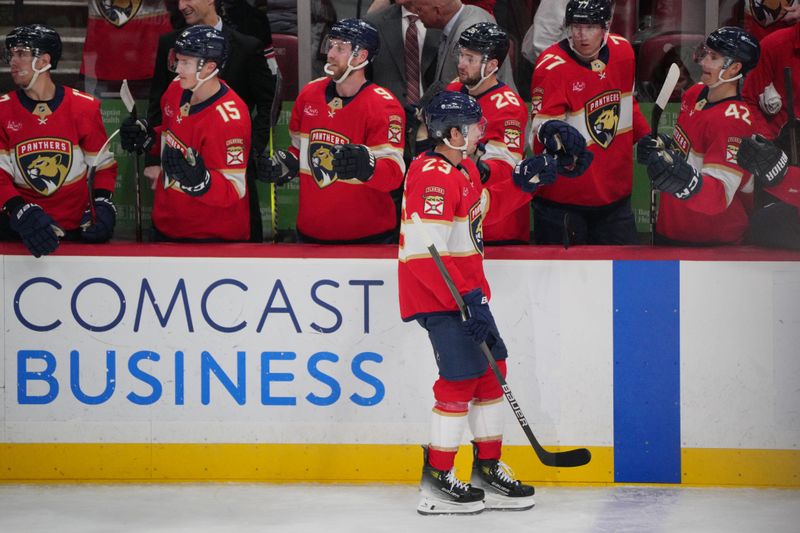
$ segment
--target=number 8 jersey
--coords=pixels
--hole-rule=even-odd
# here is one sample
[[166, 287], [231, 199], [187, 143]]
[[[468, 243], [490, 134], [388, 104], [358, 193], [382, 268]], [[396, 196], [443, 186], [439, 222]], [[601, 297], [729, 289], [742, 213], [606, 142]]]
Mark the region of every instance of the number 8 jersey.
[[752, 210], [754, 184], [753, 177], [735, 163], [742, 138], [755, 134], [752, 111], [738, 96], [711, 103], [707, 102], [708, 88], [702, 84], [697, 84], [688, 90], [684, 95], [679, 116], [673, 134], [673, 149], [680, 152], [691, 166], [704, 177], [700, 192], [686, 200], [677, 199], [669, 194], [661, 193], [656, 230], [658, 234], [671, 240], [696, 243], [738, 243], [747, 231], [749, 214]]

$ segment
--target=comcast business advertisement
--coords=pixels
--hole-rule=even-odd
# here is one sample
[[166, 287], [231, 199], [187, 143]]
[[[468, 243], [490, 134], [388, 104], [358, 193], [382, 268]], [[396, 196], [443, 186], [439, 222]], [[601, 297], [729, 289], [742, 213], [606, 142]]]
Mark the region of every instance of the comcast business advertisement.
[[[4, 408], [0, 413], [4, 442], [281, 443], [324, 443], [407, 444], [427, 441], [436, 369], [430, 344], [421, 326], [401, 322], [397, 300], [396, 261], [388, 259], [328, 259], [125, 257], [49, 257], [42, 261], [23, 256], [3, 256], [4, 365], [0, 368]], [[610, 335], [607, 328], [595, 328], [600, 336], [578, 335], [593, 347], [594, 366], [581, 364], [584, 374], [574, 372], [571, 357], [583, 357], [585, 350], [561, 345], [561, 313], [592, 313], [592, 321], [603, 320], [602, 297], [594, 309], [576, 291], [575, 310], [561, 309], [570, 302], [563, 289], [607, 293], [609, 266], [572, 263], [556, 268], [544, 261], [532, 266], [519, 261], [497, 262], [489, 276], [495, 286], [495, 314], [512, 352], [509, 380], [519, 401], [546, 442], [610, 443]], [[575, 403], [576, 391], [597, 386], [598, 376], [607, 376], [606, 393], [590, 404]], [[509, 431], [509, 443], [525, 443], [523, 433]], [[605, 357], [597, 356], [604, 345], [609, 349]], [[516, 424], [509, 409], [508, 424]]]

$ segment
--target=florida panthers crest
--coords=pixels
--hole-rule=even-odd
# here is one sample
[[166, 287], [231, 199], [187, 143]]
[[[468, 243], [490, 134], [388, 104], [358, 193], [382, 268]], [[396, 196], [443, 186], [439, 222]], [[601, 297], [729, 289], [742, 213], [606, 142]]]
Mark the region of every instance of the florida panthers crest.
[[141, 6], [143, 0], [92, 0], [97, 10], [107, 21], [115, 26], [120, 27], [124, 25], [135, 17]]
[[337, 179], [333, 167], [333, 154], [332, 149], [334, 145], [350, 143], [348, 139], [340, 134], [329, 130], [320, 129], [316, 129], [311, 131], [309, 135], [308, 155], [308, 164], [311, 174], [319, 188], [324, 188], [334, 183]]
[[28, 140], [16, 145], [15, 154], [17, 164], [26, 183], [33, 189], [44, 196], [49, 196], [57, 191], [64, 182], [69, 174], [72, 163], [73, 146], [69, 140], [57, 138], [36, 138]]
[[585, 105], [585, 113], [588, 131], [594, 141], [603, 148], [607, 148], [613, 140], [616, 134], [620, 118], [621, 92], [616, 90], [605, 92], [590, 100]]

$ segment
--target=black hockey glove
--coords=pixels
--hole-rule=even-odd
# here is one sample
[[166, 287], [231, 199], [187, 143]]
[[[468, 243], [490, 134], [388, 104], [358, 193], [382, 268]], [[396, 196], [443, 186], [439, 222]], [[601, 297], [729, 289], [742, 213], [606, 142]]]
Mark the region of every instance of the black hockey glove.
[[678, 199], [687, 199], [699, 192], [702, 186], [702, 176], [682, 158], [680, 154], [672, 150], [652, 152], [647, 165], [647, 171], [654, 189], [673, 194]]
[[167, 145], [161, 155], [162, 167], [166, 176], [176, 181], [184, 192], [195, 197], [205, 194], [211, 186], [210, 174], [204, 164], [202, 157], [191, 148], [187, 148], [186, 158], [180, 150]]
[[16, 231], [29, 251], [37, 258], [54, 252], [59, 245], [59, 237], [64, 237], [64, 232], [55, 222], [39, 205], [27, 202], [9, 214], [9, 224], [12, 230]]
[[299, 174], [299, 161], [290, 151], [278, 151], [271, 157], [266, 150], [257, 157], [257, 178], [261, 181], [278, 185], [282, 185], [294, 178]]
[[466, 334], [471, 337], [478, 343], [484, 342], [488, 335], [490, 328], [494, 324], [494, 320], [488, 304], [488, 300], [480, 288], [476, 288], [463, 295], [463, 299], [467, 309], [467, 319], [462, 322], [462, 326]]
[[471, 156], [479, 172], [480, 179], [482, 184], [484, 184], [490, 179], [491, 170], [487, 163], [482, 160], [482, 159], [486, 152], [485, 144], [479, 142], [476, 147], [475, 153]]
[[153, 129], [150, 127], [146, 119], [134, 119], [131, 115], [122, 121], [120, 129], [120, 141], [122, 148], [128, 152], [142, 154], [148, 152], [154, 143], [155, 137]]
[[577, 129], [563, 121], [559, 120], [548, 120], [541, 125], [538, 131], [538, 137], [548, 153], [552, 155], [565, 155], [577, 156], [585, 150], [586, 146], [586, 142], [583, 136]]
[[737, 156], [737, 163], [744, 169], [753, 174], [758, 181], [765, 187], [769, 187], [777, 185], [783, 180], [788, 170], [788, 155], [770, 141], [759, 135], [753, 135], [751, 138], [743, 138]]
[[339, 179], [356, 179], [362, 182], [367, 182], [373, 177], [375, 170], [376, 163], [374, 155], [366, 146], [359, 144], [342, 144], [333, 147], [333, 169]]
[[112, 237], [116, 221], [116, 208], [110, 198], [106, 197], [96, 197], [93, 202], [95, 214], [95, 220], [92, 224], [91, 217], [91, 211], [87, 208], [83, 215], [80, 224], [82, 229], [81, 233], [81, 237], [84, 242], [91, 243], [103, 243], [108, 241]]
[[646, 165], [652, 152], [669, 149], [672, 143], [672, 140], [667, 134], [659, 133], [656, 138], [649, 135], [647, 135], [638, 140], [636, 147], [637, 149], [637, 161], [639, 164]]
[[552, 155], [544, 154], [525, 159], [519, 162], [514, 169], [512, 173], [512, 178], [515, 184], [526, 193], [533, 193], [537, 190], [539, 186], [553, 183], [557, 178], [556, 172], [557, 164], [555, 159]]
[[563, 155], [557, 156], [557, 172], [561, 175], [568, 178], [572, 178], [580, 176], [586, 171], [593, 160], [594, 154], [589, 150], [585, 149], [576, 156]]

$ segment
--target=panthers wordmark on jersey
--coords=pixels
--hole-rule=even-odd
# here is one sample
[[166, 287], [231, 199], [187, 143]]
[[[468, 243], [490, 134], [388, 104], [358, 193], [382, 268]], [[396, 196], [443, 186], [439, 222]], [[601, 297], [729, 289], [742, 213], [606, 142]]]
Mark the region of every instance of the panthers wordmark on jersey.
[[[397, 225], [396, 212], [390, 192], [401, 185], [405, 168], [403, 157], [405, 114], [397, 99], [387, 90], [370, 82], [365, 83], [356, 95], [347, 98], [339, 97], [335, 91], [335, 83], [328, 78], [319, 78], [305, 86], [295, 101], [289, 126], [292, 142], [291, 151], [299, 158], [300, 175], [299, 208], [296, 228], [304, 236], [321, 241], [359, 240], [394, 231]], [[373, 177], [365, 183], [355, 179], [341, 179], [333, 172], [333, 147], [339, 144], [361, 144], [367, 146], [375, 156], [376, 164]]]
[[[531, 116], [533, 133], [544, 122], [551, 119], [564, 120], [581, 132], [594, 156], [593, 162], [583, 174], [576, 178], [559, 180], [537, 193], [541, 197], [558, 203], [584, 206], [600, 206], [610, 204], [630, 195], [632, 191], [633, 157], [633, 143], [649, 132], [649, 126], [632, 93], [634, 85], [635, 67], [633, 50], [627, 40], [617, 34], [610, 34], [597, 59], [589, 63], [580, 60], [572, 51], [566, 39], [552, 45], [539, 56], [531, 82], [532, 105]], [[541, 153], [543, 147], [535, 140], [532, 147], [536, 153]]]
[[100, 101], [89, 95], [57, 84], [54, 98], [47, 102], [32, 101], [21, 89], [0, 96], [0, 207], [17, 194], [26, 201], [38, 204], [65, 230], [76, 229], [85, 210], [88, 206], [87, 173], [89, 167], [97, 163], [94, 185], [95, 189], [114, 190], [116, 177], [116, 164], [113, 154], [108, 151], [96, 162], [96, 155], [107, 139], [100, 111]]

